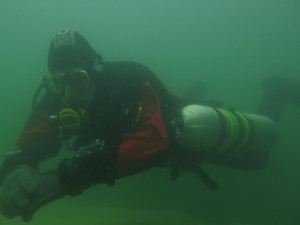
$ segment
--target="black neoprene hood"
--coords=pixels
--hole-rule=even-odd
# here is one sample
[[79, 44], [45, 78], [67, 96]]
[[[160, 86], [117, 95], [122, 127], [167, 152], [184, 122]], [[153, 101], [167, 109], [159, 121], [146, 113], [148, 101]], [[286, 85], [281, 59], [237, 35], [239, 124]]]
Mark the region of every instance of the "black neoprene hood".
[[48, 70], [50, 74], [57, 73], [73, 68], [78, 68], [78, 67], [82, 68], [87, 69], [91, 68], [95, 63], [96, 58], [97, 54], [85, 38], [77, 32], [69, 30], [62, 30], [55, 35], [50, 44], [48, 55]]

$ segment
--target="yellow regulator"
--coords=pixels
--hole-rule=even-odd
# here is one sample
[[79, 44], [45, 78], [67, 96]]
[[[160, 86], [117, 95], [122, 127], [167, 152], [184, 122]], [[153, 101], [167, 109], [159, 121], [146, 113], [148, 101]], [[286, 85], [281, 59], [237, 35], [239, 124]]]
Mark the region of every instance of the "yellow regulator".
[[77, 110], [70, 108], [63, 108], [60, 112], [59, 111], [58, 118], [62, 126], [68, 129], [73, 130], [77, 129], [81, 126], [82, 122], [82, 118], [83, 119], [86, 112], [85, 110], [81, 109]]

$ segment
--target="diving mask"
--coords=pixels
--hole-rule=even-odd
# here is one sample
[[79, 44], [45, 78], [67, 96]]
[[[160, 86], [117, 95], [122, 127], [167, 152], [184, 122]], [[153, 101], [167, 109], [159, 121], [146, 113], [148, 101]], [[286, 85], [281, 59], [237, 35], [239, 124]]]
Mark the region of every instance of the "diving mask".
[[85, 70], [81, 69], [76, 69], [70, 71], [66, 73], [56, 74], [52, 74], [46, 75], [43, 79], [43, 84], [46, 89], [51, 92], [58, 95], [64, 95], [68, 96], [70, 89], [73, 89], [79, 92], [86, 92], [89, 88], [91, 84], [91, 80], [89, 75]]
[[92, 94], [94, 88], [93, 84], [94, 84], [89, 74], [86, 70], [82, 69], [74, 69], [64, 73], [50, 74], [45, 76], [43, 79], [43, 86], [50, 92], [60, 97], [63, 101], [65, 103], [69, 105], [73, 103], [80, 104], [86, 102], [88, 98], [90, 98]]

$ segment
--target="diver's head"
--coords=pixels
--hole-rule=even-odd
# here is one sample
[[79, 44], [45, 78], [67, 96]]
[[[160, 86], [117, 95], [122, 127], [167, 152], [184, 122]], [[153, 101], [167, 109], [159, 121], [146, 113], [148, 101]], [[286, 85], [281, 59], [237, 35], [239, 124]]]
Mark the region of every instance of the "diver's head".
[[94, 74], [101, 69], [101, 56], [96, 53], [86, 39], [78, 33], [70, 30], [62, 30], [56, 34], [50, 44], [48, 56], [48, 65], [49, 75], [45, 76], [43, 82], [44, 86], [47, 90], [60, 97], [63, 102], [68, 106], [85, 107], [92, 99], [95, 93], [95, 87]]

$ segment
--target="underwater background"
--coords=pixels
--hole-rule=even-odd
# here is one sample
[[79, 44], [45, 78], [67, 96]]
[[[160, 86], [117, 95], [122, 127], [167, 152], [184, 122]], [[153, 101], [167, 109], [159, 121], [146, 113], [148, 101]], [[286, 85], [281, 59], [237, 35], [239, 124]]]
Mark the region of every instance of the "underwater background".
[[[16, 139], [19, 135], [31, 110], [31, 101], [43, 75], [47, 74], [47, 53], [49, 44], [54, 34], [63, 29], [71, 29], [77, 31], [87, 38], [96, 51], [103, 56], [104, 60], [130, 60], [142, 63], [151, 69], [174, 94], [181, 95], [188, 86], [198, 80], [205, 82], [207, 90], [206, 98], [224, 102], [225, 106], [233, 106], [240, 111], [254, 113], [261, 99], [262, 94], [261, 81], [269, 75], [286, 76], [300, 81], [300, 0], [294, 0], [50, 0], [0, 0], [0, 85], [1, 113], [0, 140], [0, 158], [2, 162], [4, 153], [12, 150]], [[169, 170], [156, 168], [137, 175], [121, 179], [112, 188], [102, 185], [94, 186], [77, 197], [66, 197], [42, 208], [28, 225], [38, 225], [163, 225], [300, 225], [300, 108], [288, 103], [283, 111], [279, 127], [279, 140], [273, 151], [267, 168], [260, 171], [244, 171], [226, 168], [206, 163], [202, 167], [222, 186], [219, 191], [211, 191], [193, 174], [183, 172], [176, 182], [169, 180]], [[0, 223], [4, 225], [20, 225], [25, 224], [18, 218], [11, 220], [0, 217]], [[42, 164], [42, 168], [50, 168], [60, 159], [60, 155], [54, 159]]]

